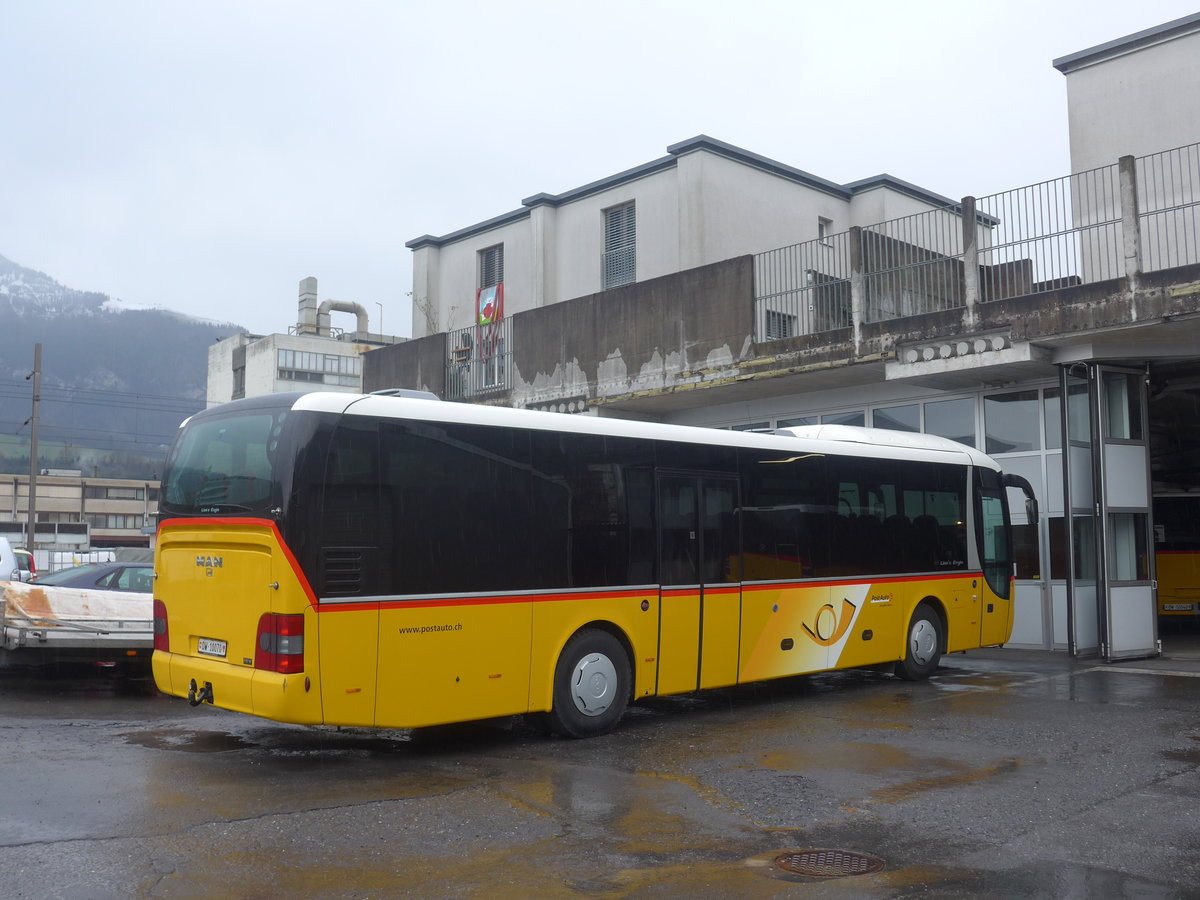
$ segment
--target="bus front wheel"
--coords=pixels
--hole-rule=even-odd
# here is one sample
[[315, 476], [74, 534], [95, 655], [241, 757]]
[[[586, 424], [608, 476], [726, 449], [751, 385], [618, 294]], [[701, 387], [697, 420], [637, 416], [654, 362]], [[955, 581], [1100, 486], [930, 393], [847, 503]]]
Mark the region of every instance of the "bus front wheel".
[[615, 728], [626, 708], [630, 692], [631, 672], [627, 654], [617, 638], [605, 631], [597, 629], [582, 629], [568, 641], [556, 665], [550, 725], [557, 734], [574, 738], [584, 738], [607, 733]]
[[895, 665], [895, 675], [906, 680], [923, 680], [935, 671], [940, 661], [943, 645], [942, 620], [931, 604], [922, 602], [917, 607], [910, 622], [907, 635], [905, 657]]

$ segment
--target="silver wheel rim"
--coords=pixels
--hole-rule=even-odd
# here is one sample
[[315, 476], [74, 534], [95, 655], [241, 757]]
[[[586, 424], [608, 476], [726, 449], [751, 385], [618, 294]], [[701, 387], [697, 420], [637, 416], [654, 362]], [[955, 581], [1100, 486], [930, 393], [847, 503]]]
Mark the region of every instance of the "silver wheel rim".
[[571, 682], [571, 696], [575, 706], [580, 713], [592, 717], [601, 715], [613, 704], [617, 683], [617, 673], [614, 665], [608, 657], [601, 653], [592, 653], [580, 660], [575, 666]]
[[920, 665], [927, 665], [934, 657], [937, 650], [937, 632], [932, 623], [924, 618], [913, 623], [910, 638], [910, 647], [913, 660]]

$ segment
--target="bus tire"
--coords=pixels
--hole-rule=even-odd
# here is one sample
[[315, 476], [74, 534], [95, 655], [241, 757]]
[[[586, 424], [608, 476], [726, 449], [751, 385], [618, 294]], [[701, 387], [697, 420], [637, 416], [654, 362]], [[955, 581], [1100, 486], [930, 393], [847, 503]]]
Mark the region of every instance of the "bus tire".
[[604, 734], [614, 729], [625, 711], [630, 694], [631, 672], [628, 657], [620, 641], [607, 631], [586, 627], [573, 635], [564, 648], [557, 662], [554, 680], [553, 703], [548, 722], [555, 733], [572, 738], [584, 738]]
[[907, 632], [904, 658], [895, 664], [895, 674], [902, 679], [913, 681], [924, 680], [937, 669], [940, 661], [944, 640], [942, 620], [935, 608], [929, 602], [922, 602], [916, 607], [909, 625]]

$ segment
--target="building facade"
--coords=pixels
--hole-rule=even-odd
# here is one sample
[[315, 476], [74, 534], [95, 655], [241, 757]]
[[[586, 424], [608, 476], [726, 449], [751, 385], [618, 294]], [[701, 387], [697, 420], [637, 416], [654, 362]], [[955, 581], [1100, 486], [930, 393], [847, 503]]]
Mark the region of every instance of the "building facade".
[[[363, 373], [366, 388], [415, 387], [451, 399], [754, 431], [832, 422], [932, 433], [983, 449], [1035, 485], [1043, 514], [1036, 525], [1017, 516], [1014, 538], [1019, 546], [1013, 645], [1122, 658], [1158, 653], [1153, 547], [1163, 532], [1152, 511], [1158, 494], [1200, 491], [1200, 415], [1200, 263], [1200, 114], [1194, 89], [1167, 115], [1101, 118], [1088, 108], [1110, 79], [1149, 110], [1161, 83], [1147, 76], [1130, 87], [1128, 69], [1169, 73], [1200, 27], [1198, 15], [1055, 61], [1068, 78], [1074, 172], [1042, 184], [953, 201], [885, 177], [842, 187], [705, 137], [673, 146], [669, 156], [556, 197], [530, 197], [519, 210], [444, 236], [414, 239], [414, 341], [369, 356]], [[507, 305], [499, 319], [472, 319], [490, 279], [502, 285]], [[1139, 135], [1135, 145], [1119, 132], [1133, 122]], [[1088, 155], [1097, 144], [1110, 149], [1107, 159]]]
[[643, 282], [742, 255], [834, 234], [849, 227], [953, 205], [953, 201], [885, 174], [842, 185], [703, 135], [669, 146], [665, 157], [559, 194], [541, 193], [525, 199], [519, 209], [439, 237], [424, 235], [406, 243], [414, 251], [413, 337], [474, 327], [478, 291], [502, 283], [507, 316], [624, 285]]
[[160, 483], [156, 480], [120, 479], [84, 475], [81, 470], [47, 469], [39, 473], [36, 482], [36, 500], [35, 543], [28, 542], [29, 475], [0, 475], [0, 536], [7, 537], [13, 545], [33, 549], [40, 571], [71, 564], [72, 557], [83, 558], [91, 551], [124, 548], [147, 549], [151, 547], [158, 506]]
[[[285, 334], [258, 335], [238, 334], [213, 344], [209, 350], [206, 400], [209, 405], [249, 396], [290, 391], [318, 389], [353, 393], [362, 391], [362, 356], [371, 349], [403, 340], [369, 332], [367, 311], [360, 304], [334, 300], [318, 301], [317, 279], [309, 277], [300, 281], [298, 323]], [[333, 311], [355, 315], [355, 330], [347, 331], [330, 324]]]
[[1072, 171], [1078, 173], [1094, 169], [1125, 155], [1142, 156], [1196, 143], [1200, 109], [1200, 12], [1156, 27], [1058, 58], [1052, 64], [1064, 74], [1066, 82]]

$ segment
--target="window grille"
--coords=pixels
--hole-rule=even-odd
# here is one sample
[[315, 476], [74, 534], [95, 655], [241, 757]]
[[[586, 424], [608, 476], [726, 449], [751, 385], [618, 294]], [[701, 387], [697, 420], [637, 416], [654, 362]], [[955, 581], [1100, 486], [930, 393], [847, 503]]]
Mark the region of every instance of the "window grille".
[[504, 283], [504, 262], [503, 243], [483, 249], [478, 252], [479, 264], [479, 288], [485, 288]]
[[605, 242], [602, 262], [603, 278], [602, 286], [604, 290], [636, 281], [636, 212], [634, 202], [604, 210], [605, 222]]
[[776, 310], [766, 310], [765, 328], [767, 341], [781, 340], [793, 337], [796, 329], [796, 317]]

